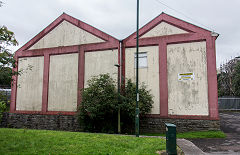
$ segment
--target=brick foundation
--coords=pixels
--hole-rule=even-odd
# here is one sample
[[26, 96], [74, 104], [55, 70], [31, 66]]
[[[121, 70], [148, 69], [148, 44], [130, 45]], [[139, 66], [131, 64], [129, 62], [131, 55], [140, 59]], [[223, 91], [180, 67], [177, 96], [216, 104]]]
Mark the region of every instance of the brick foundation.
[[[0, 123], [0, 127], [15, 128], [19, 128], [40, 129], [55, 130], [78, 131], [82, 131], [82, 128], [80, 127], [76, 116], [72, 115], [47, 115], [27, 114], [5, 113], [3, 113], [2, 122]], [[145, 118], [141, 118], [140, 121], [140, 132], [143, 133], [164, 133], [165, 131], [165, 124], [163, 123], [172, 123], [176, 125], [177, 127], [177, 132], [196, 131], [216, 130], [220, 130], [220, 122], [217, 120], [207, 120], [185, 119], [170, 119], [158, 118], [149, 117]]]
[[165, 133], [166, 128], [164, 123], [171, 123], [175, 124], [177, 128], [177, 132], [196, 131], [218, 130], [220, 130], [220, 124], [219, 120], [205, 120], [187, 119], [172, 119], [156, 118], [148, 117], [146, 118], [142, 118], [140, 122], [140, 127], [141, 133]]
[[46, 115], [28, 114], [24, 114], [8, 113], [4, 113], [2, 119], [2, 121], [0, 125], [1, 127], [14, 128], [22, 128], [37, 129], [56, 130], [79, 131], [81, 131], [81, 127], [80, 129], [76, 116], [70, 115]]

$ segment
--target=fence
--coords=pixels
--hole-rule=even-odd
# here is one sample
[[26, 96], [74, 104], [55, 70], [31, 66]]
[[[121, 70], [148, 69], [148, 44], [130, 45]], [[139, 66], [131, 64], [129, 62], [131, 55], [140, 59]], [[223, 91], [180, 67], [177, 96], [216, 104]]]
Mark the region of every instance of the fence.
[[240, 98], [234, 97], [222, 97], [218, 98], [218, 100], [219, 110], [240, 110]]
[[11, 92], [11, 88], [9, 87], [0, 85], [0, 101], [2, 101], [6, 103], [7, 105], [7, 109], [9, 109], [10, 105]]

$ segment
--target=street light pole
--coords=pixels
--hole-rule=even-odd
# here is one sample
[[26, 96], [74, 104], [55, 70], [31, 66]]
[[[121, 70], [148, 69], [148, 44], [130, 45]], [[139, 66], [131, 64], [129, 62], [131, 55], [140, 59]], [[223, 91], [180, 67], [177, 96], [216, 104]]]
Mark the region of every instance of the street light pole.
[[139, 59], [138, 55], [139, 51], [139, 0], [137, 0], [137, 24], [136, 39], [136, 108], [135, 123], [135, 131], [136, 137], [139, 137], [139, 103], [138, 105], [139, 99], [139, 95], [138, 84], [139, 76], [138, 78], [139, 74], [138, 68], [139, 66]]
[[[118, 107], [118, 131], [119, 135], [121, 132], [120, 118], [120, 107]], [[120, 105], [120, 97], [119, 99], [120, 91], [120, 76], [118, 73], [118, 106]], [[120, 65], [118, 64], [113, 65], [117, 67], [118, 67], [118, 72], [119, 74]]]

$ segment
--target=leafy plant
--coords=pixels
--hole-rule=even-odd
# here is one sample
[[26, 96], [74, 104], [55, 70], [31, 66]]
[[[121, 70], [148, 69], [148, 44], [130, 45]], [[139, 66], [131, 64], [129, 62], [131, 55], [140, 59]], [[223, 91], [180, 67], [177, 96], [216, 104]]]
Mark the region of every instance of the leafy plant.
[[88, 81], [88, 88], [85, 88], [82, 92], [81, 97], [82, 95], [82, 100], [79, 111], [80, 124], [84, 126], [85, 131], [98, 132], [114, 132], [116, 128], [116, 126], [114, 123], [116, 120], [117, 113], [116, 109], [118, 108], [117, 102], [118, 104], [117, 95], [118, 97], [116, 90], [114, 83], [115, 83], [113, 79], [111, 78], [109, 74], [103, 74], [94, 77]]
[[233, 75], [233, 89], [235, 93], [236, 96], [240, 96], [240, 61], [238, 61], [235, 66], [235, 71]]
[[240, 85], [239, 87], [240, 79], [240, 61], [238, 58], [234, 58], [225, 63], [220, 66], [220, 71], [217, 76], [218, 88], [218, 95], [219, 97], [224, 96], [240, 96]]
[[0, 101], [0, 121], [1, 123], [2, 119], [3, 112], [5, 112], [7, 108], [6, 103], [4, 101]]
[[[120, 108], [121, 116], [121, 123], [123, 132], [130, 132], [134, 130], [134, 126], [136, 98], [136, 86], [131, 80], [127, 80], [124, 91], [121, 95], [117, 93], [116, 86], [116, 82], [111, 78], [109, 74], [103, 74], [94, 77], [88, 81], [88, 87], [83, 90], [81, 94], [82, 98], [81, 106], [80, 104], [79, 109], [78, 116], [80, 123], [80, 125], [84, 126], [84, 131], [99, 132], [105, 132], [112, 133], [117, 131], [117, 116], [118, 108]], [[152, 96], [148, 90], [146, 90], [146, 86], [142, 85], [139, 90], [140, 98], [139, 104], [140, 112], [140, 116], [141, 116], [150, 112], [153, 104]], [[117, 102], [119, 98], [120, 102]]]
[[[129, 79], [128, 79], [125, 86], [124, 93], [124, 99], [121, 105], [121, 115], [123, 122], [123, 132], [133, 132], [134, 130], [135, 111], [136, 107], [136, 85]], [[140, 117], [151, 112], [151, 110], [153, 102], [153, 97], [150, 92], [150, 90], [147, 90], [147, 86], [143, 83], [142, 83], [139, 89], [139, 101]]]
[[8, 29], [6, 26], [1, 26], [0, 29], [0, 76], [1, 74], [0, 83], [2, 85], [6, 85], [10, 86], [11, 82], [11, 77], [14, 75], [18, 74], [18, 72], [14, 71], [11, 70], [12, 67], [16, 67], [15, 63], [14, 54], [12, 54], [10, 49], [7, 48], [10, 46], [17, 46], [18, 44], [18, 43], [13, 32], [9, 30]]

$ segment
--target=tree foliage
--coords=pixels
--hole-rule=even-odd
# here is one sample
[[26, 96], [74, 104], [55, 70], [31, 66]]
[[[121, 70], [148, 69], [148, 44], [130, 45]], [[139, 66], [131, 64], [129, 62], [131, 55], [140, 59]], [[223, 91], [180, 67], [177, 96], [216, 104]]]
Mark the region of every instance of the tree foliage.
[[104, 75], [99, 75], [98, 77], [94, 77], [88, 81], [88, 88], [85, 88], [82, 92], [81, 97], [82, 95], [82, 102], [81, 102], [79, 115], [80, 120], [80, 124], [84, 126], [85, 131], [98, 132], [105, 132], [114, 131], [115, 126], [112, 126], [113, 122], [117, 119], [113, 116], [116, 116], [117, 100], [117, 94], [114, 83], [113, 79], [108, 75], [106, 74], [102, 74]]
[[[123, 103], [121, 107], [121, 116], [123, 120], [122, 129], [123, 127], [123, 132], [129, 132], [134, 133], [134, 123], [135, 119], [136, 103], [136, 84], [134, 83], [129, 79], [126, 82], [126, 84], [124, 90], [124, 98]], [[139, 89], [139, 103], [138, 101], [140, 112], [140, 117], [142, 117], [146, 114], [150, 113], [153, 103], [153, 97], [150, 91], [151, 90], [147, 90], [147, 86], [143, 83], [142, 83]]]
[[239, 65], [239, 59], [235, 58], [220, 66], [220, 71], [217, 76], [218, 84], [218, 96], [233, 96], [240, 95], [236, 92], [240, 91], [239, 87], [238, 86], [239, 75], [238, 77], [239, 73], [240, 75], [238, 67]]
[[7, 47], [11, 46], [15, 46], [19, 44], [18, 43], [13, 32], [9, 30], [8, 30], [6, 26], [2, 26], [1, 28], [0, 26], [0, 77], [1, 75], [0, 83], [1, 81], [0, 85], [8, 85], [10, 86], [12, 74], [13, 75], [17, 74], [17, 72], [12, 72], [11, 73], [10, 68], [15, 67], [15, 62], [14, 57], [13, 59], [14, 54], [12, 54], [10, 49]]
[[235, 66], [235, 70], [233, 76], [233, 89], [234, 91], [236, 96], [240, 96], [240, 61], [238, 61]]
[[0, 100], [0, 121], [1, 123], [3, 112], [5, 112], [7, 109], [7, 107], [5, 102]]
[[[136, 97], [136, 85], [131, 82], [131, 80], [127, 80], [124, 90], [125, 90], [122, 95], [118, 94], [116, 88], [116, 82], [111, 78], [109, 74], [101, 74], [101, 75], [94, 77], [88, 81], [88, 87], [83, 90], [81, 94], [82, 100], [78, 113], [80, 124], [84, 126], [84, 131], [99, 132], [106, 132], [110, 133], [117, 132], [117, 116], [118, 108], [120, 108], [121, 114], [121, 124], [123, 132], [130, 132], [134, 129], [135, 109], [136, 101], [135, 103]], [[146, 90], [146, 86], [142, 85], [139, 90], [140, 98], [139, 104], [140, 112], [140, 117], [150, 112], [153, 104], [152, 96], [148, 90]], [[120, 99], [120, 103], [118, 103], [118, 99]]]

